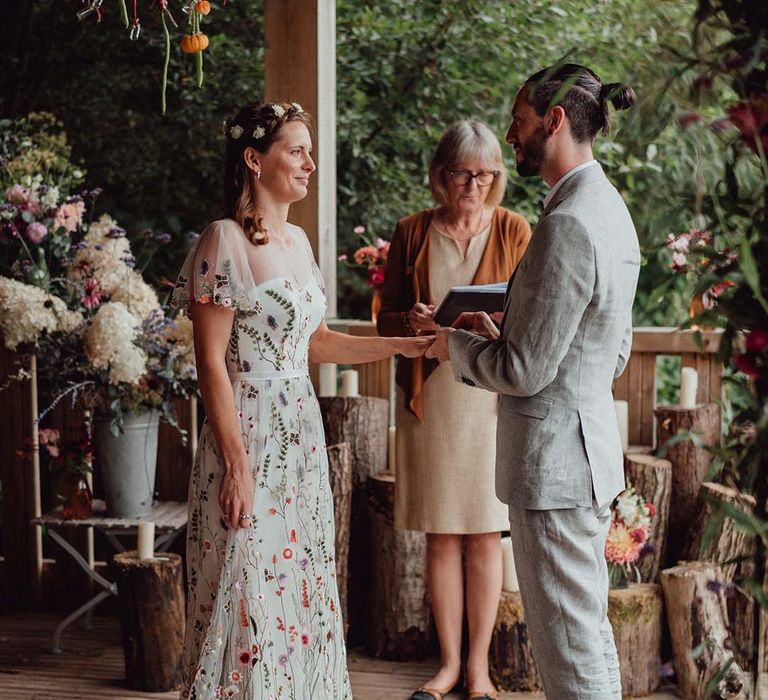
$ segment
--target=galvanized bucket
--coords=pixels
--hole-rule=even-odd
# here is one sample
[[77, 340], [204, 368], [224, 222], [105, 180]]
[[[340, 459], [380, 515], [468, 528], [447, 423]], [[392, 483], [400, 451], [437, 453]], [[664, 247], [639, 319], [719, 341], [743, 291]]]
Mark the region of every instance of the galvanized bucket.
[[94, 447], [101, 472], [108, 516], [128, 518], [142, 517], [149, 514], [153, 503], [157, 458], [159, 411], [149, 411], [139, 414], [124, 414], [123, 433], [116, 436], [111, 433], [109, 420], [95, 421], [94, 426]]

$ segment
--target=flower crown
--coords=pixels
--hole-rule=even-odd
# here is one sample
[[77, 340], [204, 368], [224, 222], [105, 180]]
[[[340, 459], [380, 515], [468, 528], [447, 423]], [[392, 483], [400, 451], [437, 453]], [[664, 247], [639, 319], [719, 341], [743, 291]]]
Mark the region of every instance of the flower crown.
[[[231, 123], [226, 119], [223, 124], [225, 135], [237, 141], [245, 132], [244, 128], [240, 125], [236, 123]], [[273, 114], [278, 118], [285, 116], [286, 111], [285, 107], [278, 103], [270, 104]], [[258, 141], [266, 135], [266, 131], [265, 127], [258, 124], [251, 134], [252, 138]], [[303, 113], [303, 107], [298, 103], [292, 101], [291, 106], [297, 114]]]

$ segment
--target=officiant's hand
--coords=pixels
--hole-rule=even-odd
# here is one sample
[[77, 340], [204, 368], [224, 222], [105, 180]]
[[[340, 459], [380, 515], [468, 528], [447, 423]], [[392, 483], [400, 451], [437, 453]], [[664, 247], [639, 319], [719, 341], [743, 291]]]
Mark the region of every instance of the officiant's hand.
[[488, 339], [495, 340], [499, 338], [500, 334], [499, 330], [490, 316], [485, 312], [462, 312], [452, 324], [452, 328], [465, 330]]
[[415, 333], [430, 333], [440, 328], [433, 320], [436, 307], [431, 304], [416, 303], [407, 313], [408, 323]]
[[455, 329], [451, 328], [441, 328], [436, 331], [434, 342], [425, 353], [426, 358], [435, 359], [441, 361], [447, 361], [450, 359], [449, 352], [448, 339]]

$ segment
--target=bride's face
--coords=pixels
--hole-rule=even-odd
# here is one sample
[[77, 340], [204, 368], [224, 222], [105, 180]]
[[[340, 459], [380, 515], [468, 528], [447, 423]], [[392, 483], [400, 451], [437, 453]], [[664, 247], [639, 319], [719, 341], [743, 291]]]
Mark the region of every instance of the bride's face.
[[266, 154], [260, 154], [258, 159], [261, 175], [258, 183], [276, 202], [289, 203], [301, 200], [307, 195], [309, 178], [316, 167], [311, 157], [312, 145], [311, 138], [307, 127], [299, 121], [289, 121], [282, 126], [276, 139]]

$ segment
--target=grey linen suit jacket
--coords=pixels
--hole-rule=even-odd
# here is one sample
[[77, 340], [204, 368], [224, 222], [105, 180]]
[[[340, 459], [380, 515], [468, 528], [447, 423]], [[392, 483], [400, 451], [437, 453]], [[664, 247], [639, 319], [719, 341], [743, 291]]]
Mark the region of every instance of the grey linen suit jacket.
[[633, 223], [622, 198], [596, 163], [564, 180], [545, 210], [508, 288], [500, 339], [491, 341], [465, 331], [456, 331], [449, 337], [449, 353], [456, 380], [500, 394], [497, 429], [496, 494], [503, 502], [530, 509], [551, 509], [608, 504], [625, 488], [622, 453], [612, 394], [612, 381], [622, 373], [628, 359], [632, 340], [632, 307], [639, 273], [640, 251]]

